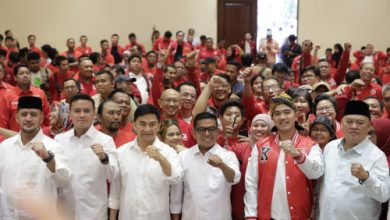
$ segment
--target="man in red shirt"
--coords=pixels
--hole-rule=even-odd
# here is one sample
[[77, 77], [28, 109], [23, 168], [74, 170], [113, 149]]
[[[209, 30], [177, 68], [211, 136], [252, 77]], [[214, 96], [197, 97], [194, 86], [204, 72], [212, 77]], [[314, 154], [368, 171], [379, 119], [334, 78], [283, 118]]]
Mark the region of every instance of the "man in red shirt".
[[15, 119], [17, 111], [18, 101], [19, 97], [24, 96], [36, 96], [42, 98], [44, 118], [43, 126], [49, 126], [50, 124], [49, 116], [50, 112], [50, 107], [44, 92], [41, 89], [31, 86], [31, 73], [26, 65], [20, 64], [15, 67], [14, 71], [16, 83], [15, 87], [11, 89], [6, 93], [4, 95], [6, 106], [2, 106], [0, 109], [0, 116], [4, 119], [0, 125], [0, 127], [16, 131], [20, 130], [19, 124], [17, 123]]
[[142, 64], [143, 69], [145, 74], [149, 75], [147, 76], [149, 77], [154, 76], [156, 72], [157, 57], [157, 53], [154, 51], [152, 50], [147, 53], [146, 52], [146, 56], [147, 64], [146, 65]]
[[139, 46], [142, 48], [142, 55], [145, 55], [146, 52], [145, 47], [144, 45], [138, 42], [137, 43], [137, 38], [135, 34], [136, 33], [131, 33], [128, 35], [129, 43], [130, 44], [125, 45], [125, 49], [128, 50], [134, 46], [138, 45]]
[[124, 50], [124, 48], [123, 47], [119, 45], [119, 35], [115, 33], [111, 37], [111, 44], [110, 53], [114, 58], [114, 63], [116, 64], [121, 62], [122, 61], [122, 57]]
[[91, 47], [87, 46], [87, 43], [88, 39], [86, 35], [81, 35], [80, 38], [80, 46], [77, 47], [76, 50], [77, 51], [81, 53], [83, 55], [88, 55], [92, 53], [93, 51]]
[[153, 50], [157, 52], [161, 51], [162, 50], [167, 50], [168, 52], [168, 54], [171, 50], [171, 48], [173, 41], [171, 40], [172, 34], [170, 31], [166, 31], [163, 37], [161, 37], [154, 42], [153, 46]]
[[92, 96], [96, 94], [96, 88], [94, 84], [93, 69], [93, 65], [91, 60], [87, 57], [82, 57], [79, 62], [80, 64], [79, 68], [80, 70], [78, 74], [76, 74], [74, 78], [80, 82], [80, 93], [84, 93], [89, 95]]
[[190, 46], [188, 43], [184, 42], [184, 35], [185, 35], [183, 31], [177, 31], [176, 36], [176, 40], [172, 45], [172, 52], [168, 57], [168, 63], [172, 63], [180, 60], [185, 57], [185, 55], [189, 53], [191, 50]]
[[206, 41], [205, 46], [199, 53], [199, 59], [205, 59], [207, 57], [212, 57], [216, 59], [218, 63], [221, 59], [221, 55], [219, 51], [215, 49], [214, 50], [213, 44], [214, 46], [213, 39], [210, 37], [208, 37]]
[[29, 46], [28, 47], [29, 50], [37, 53], [42, 57], [42, 52], [39, 48], [35, 46], [36, 40], [36, 36], [34, 35], [29, 35], [27, 39], [28, 41]]
[[100, 125], [98, 130], [105, 134], [106, 134], [112, 137], [114, 141], [117, 148], [135, 139], [136, 135], [131, 131], [125, 131], [120, 129], [121, 123], [121, 109], [119, 105], [115, 102], [111, 100], [106, 100], [100, 104], [97, 110], [97, 115]]
[[0, 63], [0, 92], [1, 94], [5, 94], [8, 91], [13, 88], [13, 86], [3, 81], [5, 74], [4, 68], [2, 63]]
[[200, 38], [200, 44], [198, 45], [196, 45], [196, 49], [198, 50], [202, 50], [204, 49], [206, 44], [207, 38], [205, 35], [201, 35]]
[[374, 77], [375, 69], [374, 63], [370, 62], [366, 63], [363, 63], [360, 72], [360, 79], [356, 79], [349, 85], [344, 88], [344, 92], [348, 97], [350, 99], [354, 97], [358, 100], [363, 100], [368, 97], [371, 96], [379, 98], [381, 100], [383, 99], [382, 94], [382, 90], [380, 85], [372, 83], [372, 78]]
[[79, 51], [75, 50], [75, 42], [74, 38], [68, 38], [66, 42], [66, 47], [67, 45], [68, 50], [61, 53], [60, 55], [67, 57], [69, 62], [69, 66], [71, 70], [77, 72], [78, 70], [78, 60], [82, 54]]
[[312, 65], [312, 57], [311, 52], [313, 48], [313, 43], [309, 40], [304, 40], [302, 44], [302, 55], [300, 55], [295, 58], [294, 59], [291, 67], [291, 71], [294, 73], [295, 79], [295, 83], [299, 83], [300, 81], [300, 74], [303, 69], [307, 66]]
[[63, 90], [62, 85], [64, 80], [73, 77], [74, 73], [74, 72], [69, 71], [69, 63], [67, 58], [63, 56], [58, 56], [54, 61], [59, 68], [59, 71], [54, 73], [50, 75], [49, 80], [49, 91], [51, 95], [52, 100], [55, 101], [59, 101], [63, 99], [63, 95], [62, 92]]
[[115, 63], [115, 59], [114, 57], [110, 52], [109, 44], [107, 40], [103, 39], [103, 41], [102, 39], [100, 43], [101, 49], [101, 54], [107, 64], [112, 65], [116, 64]]

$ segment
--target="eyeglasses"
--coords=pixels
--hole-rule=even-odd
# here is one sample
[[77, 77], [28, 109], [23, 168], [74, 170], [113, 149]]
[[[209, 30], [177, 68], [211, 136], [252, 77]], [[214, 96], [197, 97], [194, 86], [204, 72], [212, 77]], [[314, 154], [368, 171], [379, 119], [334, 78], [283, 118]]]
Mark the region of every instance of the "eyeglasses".
[[202, 133], [204, 134], [207, 130], [208, 132], [209, 133], [213, 133], [217, 131], [219, 129], [216, 127], [206, 127], [208, 128], [203, 127], [199, 127], [195, 129], [198, 133]]
[[333, 112], [334, 111], [334, 107], [332, 106], [325, 106], [327, 107], [317, 108], [316, 111], [319, 112], [324, 112], [322, 111], [329, 112]]
[[263, 91], [270, 91], [272, 88], [272, 90], [276, 90], [280, 89], [279, 85], [275, 84], [274, 85], [266, 86], [264, 86]]

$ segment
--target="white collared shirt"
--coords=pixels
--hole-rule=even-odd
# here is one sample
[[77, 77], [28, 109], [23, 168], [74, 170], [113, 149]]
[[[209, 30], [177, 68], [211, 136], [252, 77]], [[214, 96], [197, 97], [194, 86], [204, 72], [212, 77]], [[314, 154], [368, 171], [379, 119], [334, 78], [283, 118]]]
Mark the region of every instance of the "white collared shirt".
[[141, 104], [146, 104], [148, 101], [149, 96], [148, 87], [148, 83], [146, 80], [146, 76], [145, 78], [142, 72], [138, 73], [140, 74], [135, 74], [131, 72], [129, 72], [129, 77], [132, 78], [136, 78], [136, 80], [134, 83], [137, 87], [141, 94], [142, 101]]
[[[58, 135], [54, 139], [63, 144], [65, 153], [69, 161], [69, 165], [72, 171], [74, 176], [71, 187], [62, 189], [63, 194], [60, 196], [62, 201], [67, 205], [71, 213], [73, 210], [76, 220], [92, 219], [99, 220], [107, 220], [107, 184], [106, 179], [111, 180], [116, 177], [119, 171], [117, 159], [117, 154], [115, 145], [113, 139], [109, 136], [99, 131], [92, 125], [85, 134], [79, 138], [74, 135], [74, 129]], [[101, 144], [109, 158], [109, 164], [102, 164], [98, 157], [91, 148], [91, 144]]]
[[[239, 163], [234, 153], [223, 148], [216, 143], [214, 146], [203, 155], [200, 153], [198, 145], [196, 145], [191, 148], [187, 149], [179, 154], [184, 171], [183, 182], [180, 183], [172, 187], [171, 204], [171, 213], [182, 213], [182, 219], [185, 220], [193, 219], [200, 220], [226, 220], [231, 219], [231, 201], [230, 199], [231, 185], [239, 183], [241, 175], [239, 168]], [[228, 183], [222, 171], [218, 168], [211, 166], [208, 162], [209, 157], [214, 154], [218, 155], [226, 165], [233, 169], [235, 173], [233, 183]], [[183, 187], [184, 189], [184, 196], [183, 193]]]
[[[277, 219], [290, 219], [290, 213], [288, 205], [286, 183], [285, 179], [290, 177], [285, 177], [285, 154], [283, 150], [281, 150], [278, 159], [277, 168], [275, 176], [275, 181], [273, 191], [273, 195], [271, 207], [271, 217]], [[258, 196], [258, 185], [258, 164], [259, 154], [256, 145], [252, 149], [251, 156], [248, 162], [248, 166], [246, 171], [245, 184], [246, 192], [244, 197], [245, 209], [245, 217], [251, 217], [258, 216], [257, 210]], [[306, 160], [301, 164], [296, 164], [305, 175], [307, 179], [317, 179], [322, 176], [324, 169], [324, 164], [321, 150], [318, 144], [315, 144], [311, 149], [308, 155], [306, 155]], [[295, 146], [298, 136], [298, 132], [296, 132], [292, 140]], [[279, 143], [278, 137], [274, 140]]]
[[[321, 189], [320, 200], [320, 219], [378, 219], [381, 209], [381, 202], [386, 202], [389, 198], [389, 169], [385, 154], [366, 138], [366, 139], [351, 149], [345, 151], [343, 146], [344, 142], [343, 139], [338, 139], [331, 142], [326, 145], [324, 150], [325, 170]], [[361, 185], [358, 179], [351, 174], [351, 166], [352, 162], [361, 163], [364, 169], [369, 171], [369, 178]]]
[[169, 199], [170, 186], [180, 182], [183, 174], [183, 170], [180, 164], [179, 157], [174, 149], [163, 143], [156, 137], [153, 144], [165, 157], [169, 162], [171, 166], [171, 176], [166, 176], [163, 172], [159, 162], [149, 157], [146, 153], [142, 151], [138, 145], [137, 138], [133, 141], [125, 144], [118, 148], [120, 173], [117, 178], [115, 178], [110, 187], [109, 207], [113, 209], [119, 209], [119, 220], [126, 220], [130, 219], [143, 220], [170, 220]]
[[[9, 219], [23, 219], [26, 215], [23, 211], [15, 207], [15, 202], [19, 197], [23, 197], [26, 191], [35, 190], [36, 193], [48, 196], [55, 202], [57, 198], [57, 187], [62, 186], [68, 186], [71, 181], [71, 173], [62, 148], [57, 142], [48, 137], [43, 134], [41, 129], [34, 138], [26, 144], [23, 144], [20, 133], [3, 141], [0, 145], [0, 188], [3, 191], [0, 199], [3, 207], [0, 208], [1, 211], [8, 214]], [[46, 163], [31, 149], [34, 143], [41, 141], [46, 149], [55, 155], [55, 172], [53, 173], [49, 170]], [[8, 219], [2, 215], [2, 219]]]

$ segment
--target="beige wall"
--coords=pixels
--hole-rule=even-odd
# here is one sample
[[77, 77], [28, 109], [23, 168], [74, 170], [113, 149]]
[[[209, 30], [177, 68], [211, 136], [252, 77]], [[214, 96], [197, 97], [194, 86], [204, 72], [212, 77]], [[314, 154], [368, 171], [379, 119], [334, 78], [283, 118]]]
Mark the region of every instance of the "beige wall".
[[298, 32], [299, 40], [311, 39], [314, 43], [322, 46], [320, 53], [323, 54], [326, 47], [333, 47], [334, 43], [338, 42], [342, 44], [347, 41], [351, 43], [354, 50], [358, 50], [362, 46], [368, 43], [373, 43], [375, 48], [381, 50], [385, 51], [387, 47], [390, 47], [390, 30], [389, 26], [390, 18], [390, 0], [299, 0], [299, 28]]
[[[38, 38], [37, 44], [50, 43], [61, 51], [65, 49], [65, 38], [72, 37], [78, 38], [81, 34], [88, 34], [91, 46], [98, 49], [99, 41], [104, 38], [108, 39], [112, 33], [118, 33], [121, 37], [121, 44], [127, 43], [127, 35], [131, 32], [137, 33], [140, 42], [146, 43], [147, 49], [151, 48], [150, 37], [153, 25], [162, 32], [168, 29], [174, 32], [178, 30], [186, 30], [190, 27], [195, 27], [198, 36], [204, 33], [212, 37], [216, 37], [217, 17], [217, 0], [70, 0], [1, 0], [0, 31], [10, 28], [24, 47], [26, 43], [26, 38], [29, 33], [35, 33]], [[390, 32], [388, 25], [390, 18], [390, 0], [385, 0], [300, 0], [299, 9], [299, 40], [309, 39], [322, 46], [321, 54], [326, 47], [331, 46], [335, 43], [348, 41], [353, 44], [355, 50], [368, 42], [372, 42], [377, 49], [385, 50], [390, 44], [389, 38]]]
[[28, 34], [33, 33], [37, 35], [37, 45], [48, 43], [55, 46], [61, 51], [65, 49], [65, 42], [67, 37], [75, 37], [77, 42], [80, 34], [86, 34], [89, 38], [90, 45], [95, 49], [99, 47], [100, 40], [104, 38], [109, 39], [112, 33], [117, 33], [121, 36], [120, 43], [124, 44], [128, 43], [127, 37], [130, 32], [135, 32], [140, 42], [144, 43], [148, 50], [151, 48], [150, 36], [154, 25], [162, 34], [166, 30], [171, 30], [174, 35], [177, 30], [188, 31], [186, 30], [191, 27], [195, 28], [197, 37], [205, 32], [212, 37], [216, 37], [217, 15], [216, 17], [217, 0], [62, 0], [1, 0], [0, 27], [1, 32], [7, 29], [11, 29], [16, 37], [21, 42], [22, 46], [26, 46], [26, 39]]

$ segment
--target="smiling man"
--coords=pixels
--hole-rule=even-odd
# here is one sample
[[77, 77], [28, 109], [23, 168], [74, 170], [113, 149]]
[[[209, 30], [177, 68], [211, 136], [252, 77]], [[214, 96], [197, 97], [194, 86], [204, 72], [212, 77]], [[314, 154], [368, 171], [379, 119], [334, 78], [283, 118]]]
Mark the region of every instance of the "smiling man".
[[318, 145], [308, 137], [302, 136], [297, 132], [297, 118], [296, 109], [291, 97], [284, 93], [279, 96], [273, 98], [271, 102], [270, 113], [277, 129], [277, 133], [269, 136], [257, 142], [253, 148], [246, 173], [245, 183], [246, 189], [246, 193], [244, 198], [246, 219], [309, 219], [311, 214], [313, 190], [311, 180], [320, 178], [324, 171], [324, 165], [322, 157], [321, 150]]

